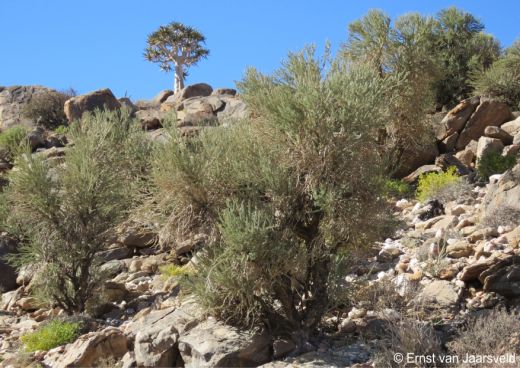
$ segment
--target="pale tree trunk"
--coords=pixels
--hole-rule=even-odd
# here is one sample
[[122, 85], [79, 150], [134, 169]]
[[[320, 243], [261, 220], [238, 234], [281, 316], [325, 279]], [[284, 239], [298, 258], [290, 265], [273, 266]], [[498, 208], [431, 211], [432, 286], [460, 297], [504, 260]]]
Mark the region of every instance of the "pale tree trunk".
[[174, 93], [178, 93], [180, 90], [184, 88], [184, 73], [183, 66], [182, 64], [178, 64], [176, 65], [175, 66], [175, 78], [174, 89]]

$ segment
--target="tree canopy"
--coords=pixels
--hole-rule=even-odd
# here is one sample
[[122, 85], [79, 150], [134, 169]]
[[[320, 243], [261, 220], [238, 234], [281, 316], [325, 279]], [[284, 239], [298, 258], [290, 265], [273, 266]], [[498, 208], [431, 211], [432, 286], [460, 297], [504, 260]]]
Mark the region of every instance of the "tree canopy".
[[149, 35], [147, 41], [147, 46], [144, 53], [145, 58], [151, 62], [158, 63], [163, 71], [168, 72], [173, 69], [175, 73], [175, 89], [176, 91], [184, 87], [184, 80], [187, 75], [186, 68], [197, 64], [201, 59], [206, 58], [209, 54], [209, 50], [204, 47], [206, 39], [203, 34], [196, 29], [178, 22], [173, 22], [165, 26], [160, 26], [158, 30]]

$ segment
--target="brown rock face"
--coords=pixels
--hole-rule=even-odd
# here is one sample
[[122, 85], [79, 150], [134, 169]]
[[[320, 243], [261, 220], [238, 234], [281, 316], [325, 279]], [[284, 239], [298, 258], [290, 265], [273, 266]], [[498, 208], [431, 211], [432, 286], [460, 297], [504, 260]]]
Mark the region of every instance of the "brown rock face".
[[[178, 123], [177, 126], [180, 128], [201, 127], [211, 125], [226, 125], [248, 117], [249, 115], [246, 105], [240, 98], [227, 94], [222, 94], [216, 95], [214, 94], [209, 96], [204, 96], [192, 97], [179, 101], [176, 95], [169, 97], [160, 107], [160, 113], [164, 114], [170, 111], [176, 111], [176, 115]], [[417, 156], [424, 156], [423, 152], [410, 151], [408, 155], [413, 161]]]
[[448, 113], [441, 122], [441, 126], [437, 133], [437, 137], [439, 140], [443, 140], [447, 137], [461, 131], [465, 127], [466, 123], [477, 107], [480, 102], [480, 97], [476, 97], [468, 99], [462, 101], [454, 108], [450, 111]]
[[429, 284], [425, 286], [418, 296], [418, 299], [423, 302], [435, 304], [437, 306], [444, 307], [444, 308], [453, 306], [458, 302], [459, 298], [458, 294], [451, 283], [447, 281], [436, 280]]
[[142, 128], [145, 130], [152, 130], [161, 128], [165, 119], [167, 118], [167, 113], [157, 110], [151, 109], [146, 110], [141, 110], [136, 113], [136, 116], [140, 123]]
[[505, 156], [516, 156], [520, 151], [520, 145], [518, 144], [514, 144], [512, 145], [506, 146], [502, 152], [502, 155]]
[[508, 258], [509, 256], [502, 254], [497, 254], [490, 257], [483, 261], [476, 262], [465, 267], [464, 268], [459, 275], [459, 279], [465, 282], [467, 282], [479, 279], [482, 273], [501, 261]]
[[160, 92], [153, 98], [152, 103], [155, 105], [159, 105], [167, 100], [167, 98], [173, 95], [175, 93], [171, 90], [164, 90]]
[[205, 83], [197, 83], [199, 84], [190, 85], [184, 88], [175, 94], [168, 97], [163, 103], [167, 105], [177, 106], [181, 102], [190, 98], [197, 97], [204, 97], [212, 95], [213, 90], [211, 86]]
[[512, 136], [514, 136], [519, 133], [520, 133], [520, 117], [519, 117], [514, 120], [507, 122], [502, 125], [501, 126], [502, 129]]
[[473, 248], [469, 243], [468, 243], [464, 241], [460, 241], [453, 244], [447, 246], [446, 250], [448, 257], [452, 258], [456, 258], [467, 257], [474, 253]]
[[156, 232], [151, 229], [134, 227], [128, 227], [123, 229], [122, 229], [118, 239], [120, 243], [128, 247], [141, 248], [148, 247], [154, 244], [157, 240], [157, 236]]
[[207, 320], [180, 336], [178, 345], [180, 353], [184, 362], [187, 367], [251, 367], [260, 365], [266, 363], [270, 360], [270, 337], [266, 334], [257, 334], [247, 331], [243, 331], [214, 320]]
[[484, 133], [486, 137], [494, 138], [497, 139], [501, 140], [504, 145], [508, 145], [512, 144], [513, 140], [513, 136], [512, 136], [508, 133], [499, 127], [495, 126], [488, 126], [487, 128], [486, 126]]
[[442, 140], [439, 145], [441, 152], [450, 152], [454, 150], [459, 134], [455, 132]]
[[85, 112], [92, 111], [96, 109], [105, 109], [114, 110], [121, 107], [121, 103], [114, 96], [110, 89], [106, 88], [82, 95], [73, 97], [65, 102], [64, 108], [65, 114], [70, 122], [81, 119], [82, 116]]
[[485, 128], [488, 126], [500, 126], [511, 118], [511, 113], [508, 107], [505, 103], [487, 98], [481, 98], [480, 103], [473, 114], [469, 119], [460, 134], [456, 144], [456, 149], [459, 150], [464, 148], [471, 140], [475, 140], [484, 135]]
[[126, 97], [122, 97], [124, 98], [119, 98], [118, 101], [120, 102], [121, 106], [127, 108], [132, 116], [135, 115], [135, 114], [138, 110], [137, 106], [128, 98]]
[[472, 170], [470, 169], [468, 165], [464, 163], [451, 153], [445, 153], [447, 154], [442, 154], [437, 157], [435, 161], [435, 165], [436, 165], [444, 170], [447, 170], [451, 167], [455, 167], [459, 175], [466, 175], [470, 174]]
[[429, 143], [424, 143], [418, 147], [414, 147], [406, 150], [403, 154], [402, 162], [401, 165], [394, 175], [396, 177], [401, 178], [410, 174], [415, 170], [423, 165], [434, 164], [435, 158], [439, 155], [439, 151], [436, 142], [427, 142]]
[[488, 269], [480, 274], [479, 279], [484, 284], [484, 291], [495, 292], [504, 296], [513, 298], [520, 296], [520, 256], [511, 256], [496, 263]]
[[212, 92], [212, 95], [226, 95], [235, 96], [237, 93], [238, 92], [234, 89], [230, 88], [218, 88]]
[[130, 326], [126, 333], [135, 336], [134, 349], [137, 365], [143, 367], [169, 367], [174, 366], [180, 355], [178, 347], [179, 336], [195, 326], [202, 318], [202, 312], [193, 302], [189, 301], [177, 308], [175, 307], [154, 311], [140, 319]]
[[120, 359], [125, 355], [129, 348], [129, 340], [118, 328], [110, 327], [102, 331], [90, 333], [82, 336], [72, 344], [67, 345], [58, 349], [53, 349], [45, 356], [44, 363], [49, 366], [60, 368], [98, 366], [101, 359], [111, 358]]
[[476, 157], [477, 148], [478, 146], [478, 142], [474, 140], [473, 140], [466, 146], [464, 150], [460, 151], [455, 154], [455, 157], [464, 164], [469, 167], [471, 166]]
[[166, 111], [175, 110], [180, 111], [185, 109], [185, 105], [188, 105], [194, 101], [202, 101], [204, 97], [210, 96], [213, 92], [212, 87], [204, 83], [201, 83], [188, 86], [183, 89], [176, 94], [169, 96], [161, 105], [161, 110]]

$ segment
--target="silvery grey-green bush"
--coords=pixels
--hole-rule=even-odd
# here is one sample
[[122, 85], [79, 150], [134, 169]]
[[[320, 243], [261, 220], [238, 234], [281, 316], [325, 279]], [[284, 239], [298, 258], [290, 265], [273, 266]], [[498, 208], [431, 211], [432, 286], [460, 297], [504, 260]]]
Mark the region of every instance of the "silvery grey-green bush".
[[43, 297], [71, 314], [84, 311], [95, 290], [103, 279], [96, 253], [104, 249], [109, 230], [125, 217], [127, 211], [134, 202], [136, 193], [144, 174], [146, 158], [149, 151], [148, 140], [144, 139], [138, 124], [132, 120], [126, 110], [100, 111], [84, 116], [80, 123], [71, 126], [70, 133], [74, 144], [67, 152], [62, 165], [54, 165], [40, 155], [27, 153], [18, 157], [16, 164], [17, 170], [13, 170], [10, 176], [10, 184], [4, 197], [9, 210], [7, 223], [21, 235], [22, 245], [14, 261], [18, 264], [38, 264], [40, 269], [36, 279], [40, 281], [37, 289]]
[[374, 132], [385, 124], [390, 87], [369, 68], [326, 59], [317, 59], [311, 47], [301, 52], [291, 54], [281, 68], [270, 76], [251, 69], [239, 84], [240, 92], [250, 109], [252, 118], [224, 128], [206, 129], [200, 136], [187, 140], [172, 133], [173, 139], [157, 151], [153, 166], [154, 189], [153, 202], [162, 213], [165, 230], [172, 235], [172, 239], [202, 232], [210, 235], [208, 244], [197, 256], [197, 271], [187, 284], [197, 299], [209, 312], [235, 323], [269, 327], [273, 333], [290, 336], [301, 348], [316, 329], [321, 318], [329, 306], [329, 289], [333, 287], [331, 270], [338, 255], [348, 254], [348, 250], [365, 245], [388, 229], [384, 202], [379, 195], [382, 183], [379, 151]]

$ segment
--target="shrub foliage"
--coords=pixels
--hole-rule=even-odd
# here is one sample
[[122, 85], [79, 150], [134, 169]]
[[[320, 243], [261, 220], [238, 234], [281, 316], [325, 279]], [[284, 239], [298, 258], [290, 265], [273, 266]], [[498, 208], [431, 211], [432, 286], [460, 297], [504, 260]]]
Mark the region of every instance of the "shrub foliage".
[[497, 40], [485, 32], [483, 23], [471, 14], [453, 7], [440, 10], [435, 18], [413, 13], [406, 14], [397, 18], [393, 24], [389, 16], [378, 10], [371, 10], [365, 16], [349, 25], [349, 37], [343, 48], [344, 55], [350, 59], [363, 62], [375, 68], [381, 77], [396, 72], [405, 72], [415, 90], [432, 93], [434, 99], [427, 101], [425, 93], [417, 96], [416, 101], [423, 103], [436, 102], [437, 106], [452, 106], [470, 95], [473, 89], [470, 81], [472, 73], [480, 73], [491, 66], [500, 54], [500, 46]]
[[520, 41], [516, 41], [510, 48], [506, 50], [505, 54], [488, 69], [485, 71], [479, 71], [473, 75], [473, 85], [475, 89], [475, 93], [479, 95], [483, 95], [501, 99], [514, 109], [520, 108]]
[[487, 180], [491, 175], [497, 174], [501, 174], [510, 169], [514, 167], [517, 161], [516, 156], [503, 156], [497, 152], [488, 152], [479, 159], [477, 163], [477, 171], [480, 177]]
[[[497, 354], [514, 354], [518, 355], [520, 352], [520, 344], [518, 343], [520, 338], [520, 316], [514, 312], [509, 313], [505, 310], [497, 310], [490, 311], [487, 315], [485, 315], [471, 319], [465, 327], [459, 330], [459, 333], [455, 340], [449, 344], [449, 349], [451, 353], [463, 357], [467, 355], [479, 355], [486, 354], [490, 355]], [[460, 367], [468, 367], [474, 365], [468, 364], [461, 364]], [[483, 366], [496, 367], [496, 365], [491, 364], [487, 365]]]
[[315, 58], [313, 49], [290, 55], [282, 68], [272, 75], [264, 75], [252, 69], [239, 84], [243, 96], [256, 118], [226, 128], [208, 129], [198, 137], [187, 141], [173, 134], [173, 139], [158, 150], [154, 164], [154, 180], [156, 187], [152, 202], [159, 204], [166, 228], [174, 237], [203, 231], [210, 235], [209, 245], [197, 257], [197, 273], [189, 279], [191, 289], [201, 304], [211, 312], [232, 321], [247, 324], [263, 323], [277, 333], [289, 335], [301, 346], [317, 326], [329, 303], [328, 284], [332, 262], [338, 252], [343, 249], [366, 244], [384, 230], [386, 215], [384, 202], [379, 195], [383, 182], [379, 176], [380, 162], [373, 132], [384, 124], [386, 85], [369, 69]]
[[411, 185], [401, 180], [393, 179], [389, 179], [387, 180], [386, 180], [384, 185], [387, 195], [395, 197], [405, 197], [410, 195], [413, 191]]
[[64, 112], [64, 105], [67, 100], [76, 95], [74, 90], [71, 89], [67, 91], [61, 92], [49, 90], [35, 95], [24, 108], [23, 113], [26, 117], [32, 120], [37, 125], [49, 129], [53, 129], [69, 123]]
[[33, 332], [26, 334], [21, 337], [21, 340], [24, 345], [27, 352], [42, 351], [46, 351], [65, 344], [73, 342], [78, 336], [81, 328], [80, 323], [74, 322], [68, 322], [57, 320], [53, 320]]
[[[377, 350], [374, 356], [374, 362], [376, 367], [395, 368], [402, 366], [401, 364], [395, 362], [395, 354], [399, 353], [406, 358], [407, 354], [421, 355], [425, 356], [432, 355], [438, 356], [443, 353], [442, 346], [433, 326], [431, 323], [423, 323], [416, 318], [401, 317], [396, 319], [389, 318], [387, 322], [387, 327], [384, 331], [384, 337], [378, 343]], [[421, 363], [415, 366], [427, 367], [431, 366]], [[435, 367], [435, 364], [430, 365]]]
[[436, 100], [439, 105], [454, 106], [463, 98], [469, 97], [473, 90], [470, 80], [473, 72], [485, 70], [497, 59], [500, 53], [500, 44], [492, 35], [484, 33], [485, 26], [481, 21], [471, 14], [455, 7], [440, 10], [436, 16], [435, 43], [435, 53], [442, 71], [442, 76], [437, 82], [435, 86]]
[[383, 148], [387, 172], [392, 175], [399, 170], [408, 153], [424, 145], [433, 142], [433, 134], [426, 114], [434, 105], [434, 84], [439, 79], [440, 71], [435, 54], [431, 52], [435, 43], [435, 22], [432, 18], [413, 13], [398, 17], [393, 25], [390, 18], [382, 11], [371, 10], [365, 16], [349, 25], [349, 37], [342, 49], [342, 55], [348, 61], [366, 65], [373, 69], [378, 77], [384, 80], [391, 88], [390, 96], [385, 97], [388, 102], [387, 124], [379, 133], [379, 140]]
[[25, 264], [36, 263], [41, 265], [39, 292], [69, 313], [82, 312], [102, 278], [96, 253], [104, 247], [108, 230], [125, 216], [125, 211], [133, 202], [134, 194], [144, 167], [139, 164], [145, 157], [147, 139], [143, 139], [137, 124], [130, 119], [128, 111], [98, 112], [85, 116], [80, 124], [75, 124], [70, 132], [75, 144], [68, 151], [63, 165], [53, 167], [39, 155], [22, 154], [16, 163], [18, 170], [12, 172], [10, 185], [5, 196], [10, 208], [8, 223], [22, 229], [25, 238], [19, 254], [15, 257], [15, 264]]
[[26, 138], [27, 132], [26, 128], [20, 126], [9, 128], [8, 129], [0, 133], [0, 149], [3, 158], [9, 161], [13, 161], [18, 154], [23, 151], [25, 138]]
[[457, 175], [455, 167], [451, 167], [445, 172], [436, 172], [424, 174], [420, 176], [418, 185], [417, 190], [417, 199], [422, 202], [430, 199], [437, 198], [442, 191], [449, 190], [455, 185], [457, 185], [461, 182], [462, 178]]

